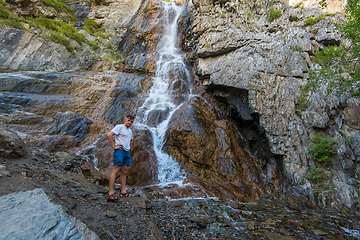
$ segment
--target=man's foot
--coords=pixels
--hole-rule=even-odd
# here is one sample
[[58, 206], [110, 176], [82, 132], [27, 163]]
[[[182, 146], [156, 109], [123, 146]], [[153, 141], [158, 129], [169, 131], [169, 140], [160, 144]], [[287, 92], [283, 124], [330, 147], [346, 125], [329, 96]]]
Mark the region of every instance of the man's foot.
[[118, 198], [115, 194], [110, 194], [112, 195], [108, 195], [106, 201], [108, 202], [112, 201], [116, 201], [119, 200], [119, 196]]
[[132, 197], [129, 193], [125, 192], [127, 193], [120, 193], [120, 197]]

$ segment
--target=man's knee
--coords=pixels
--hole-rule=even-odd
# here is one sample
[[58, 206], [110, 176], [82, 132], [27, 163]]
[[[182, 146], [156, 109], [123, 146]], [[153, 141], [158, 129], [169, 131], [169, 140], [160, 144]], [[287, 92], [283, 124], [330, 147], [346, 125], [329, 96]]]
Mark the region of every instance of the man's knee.
[[128, 166], [124, 165], [121, 170], [122, 175], [123, 174], [127, 174], [128, 170]]
[[114, 166], [112, 173], [115, 174], [116, 174], [120, 171], [121, 167], [122, 166]]

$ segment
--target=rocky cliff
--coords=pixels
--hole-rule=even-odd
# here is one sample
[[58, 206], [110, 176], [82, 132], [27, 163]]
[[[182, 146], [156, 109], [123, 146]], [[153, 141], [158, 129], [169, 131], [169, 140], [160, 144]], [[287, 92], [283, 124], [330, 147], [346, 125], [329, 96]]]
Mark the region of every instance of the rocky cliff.
[[[186, 3], [182, 21], [182, 45], [189, 53], [189, 60], [196, 62], [196, 72], [203, 85], [210, 89], [223, 89], [223, 86], [235, 88], [235, 92], [247, 91], [248, 95], [247, 99], [251, 112], [246, 116], [231, 102], [231, 98], [224, 101], [236, 113], [236, 120], [243, 122], [258, 116], [260, 128], [264, 130], [273, 156], [281, 162], [285, 178], [296, 190], [306, 195], [317, 204], [324, 206], [332, 206], [345, 204], [348, 208], [356, 209], [358, 192], [357, 184], [359, 152], [359, 128], [358, 123], [359, 101], [347, 94], [326, 94], [325, 87], [319, 91], [311, 93], [308, 97], [310, 104], [309, 108], [299, 110], [297, 107], [302, 86], [308, 81], [309, 72], [317, 67], [310, 61], [315, 52], [329, 45], [339, 45], [344, 43], [339, 32], [335, 26], [344, 18], [342, 14], [329, 15], [325, 17], [325, 13], [319, 9], [308, 9], [292, 8], [280, 1], [258, 1], [245, 4], [239, 1], [201, 1], [193, 0]], [[310, 159], [308, 149], [312, 143], [311, 138], [318, 133], [322, 133], [333, 138], [335, 142], [336, 155], [332, 164], [322, 166], [327, 177], [325, 181], [321, 181], [324, 187], [320, 187], [318, 182], [311, 182], [305, 177], [316, 163]], [[311, 25], [303, 24], [310, 16], [314, 18], [324, 16], [321, 20]], [[279, 10], [280, 15], [271, 20], [271, 10]], [[348, 145], [349, 138], [354, 140]]]
[[[215, 197], [225, 200], [248, 201], [269, 195], [275, 198], [288, 191], [305, 196], [318, 206], [330, 206], [340, 208], [344, 205], [353, 211], [357, 212], [359, 143], [359, 101], [347, 94], [326, 94], [324, 88], [307, 96], [310, 107], [298, 108], [301, 88], [308, 80], [309, 71], [318, 68], [312, 62], [312, 57], [318, 50], [330, 45], [338, 45], [344, 42], [335, 26], [344, 16], [340, 14], [330, 15], [319, 9], [292, 8], [280, 1], [258, 1], [254, 2], [193, 0], [185, 2], [179, 24], [180, 44], [190, 69], [195, 90], [194, 96], [174, 113], [166, 133], [164, 149], [181, 164], [187, 174], [185, 187], [174, 186], [164, 190], [164, 195], [171, 198], [194, 197]], [[91, 19], [101, 25], [105, 32], [113, 35], [108, 39], [83, 32], [87, 38], [82, 47], [74, 47], [75, 55], [63, 45], [37, 37], [39, 28], [31, 27], [29, 32], [1, 25], [3, 41], [1, 59], [3, 68], [45, 70], [76, 70], [89, 68], [93, 71], [57, 73], [49, 72], [10, 72], [1, 74], [1, 107], [2, 131], [8, 136], [22, 141], [11, 140], [5, 141], [2, 152], [10, 157], [35, 156], [35, 151], [25, 151], [28, 146], [37, 148], [42, 157], [49, 157], [68, 170], [78, 166], [70, 154], [78, 154], [82, 160], [79, 171], [94, 183], [106, 185], [111, 168], [111, 149], [108, 145], [104, 134], [128, 113], [136, 113], [144, 102], [151, 88], [159, 55], [157, 47], [165, 28], [161, 5], [156, 1], [99, 1], [70, 5], [75, 9], [78, 4], [91, 8], [87, 14], [78, 14], [78, 25], [82, 25], [85, 18]], [[150, 131], [135, 127], [135, 145], [132, 153], [134, 162], [129, 174], [129, 185], [142, 186], [157, 183], [157, 165]], [[335, 140], [336, 153], [331, 164], [320, 166], [326, 177], [320, 181], [313, 181], [306, 177], [317, 163], [310, 158], [308, 150], [312, 143], [311, 139], [318, 133], [323, 133]], [[169, 79], [173, 82], [171, 91], [179, 96], [174, 100], [178, 102], [184, 92], [181, 74], [174, 68]], [[94, 59], [107, 54], [122, 55], [124, 60], [93, 63]], [[304, 24], [309, 17], [319, 19], [313, 24]], [[100, 42], [100, 49], [91, 48], [94, 41]], [[13, 142], [19, 142], [19, 146], [13, 146]], [[48, 30], [39, 29], [49, 35]]]

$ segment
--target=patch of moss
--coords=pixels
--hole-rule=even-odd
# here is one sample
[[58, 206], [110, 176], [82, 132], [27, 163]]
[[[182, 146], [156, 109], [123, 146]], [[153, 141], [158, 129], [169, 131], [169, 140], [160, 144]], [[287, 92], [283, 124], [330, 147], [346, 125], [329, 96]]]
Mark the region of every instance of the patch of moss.
[[52, 31], [54, 31], [59, 32], [59, 28], [67, 23], [59, 21], [57, 21], [52, 19], [44, 18], [46, 17], [35, 18], [31, 17], [26, 19], [28, 23], [34, 26]]
[[99, 24], [95, 21], [91, 19], [86, 19], [84, 23], [84, 25], [83, 29], [89, 33], [94, 36], [105, 38], [105, 39], [110, 37], [112, 35], [110, 34], [105, 34], [103, 33], [104, 31]]
[[322, 15], [320, 16], [315, 18], [311, 17], [310, 17], [305, 20], [304, 19], [303, 26], [308, 26], [313, 25], [321, 20], [326, 18], [326, 17]]
[[268, 16], [267, 20], [268, 22], [272, 22], [276, 19], [280, 18], [282, 15], [282, 11], [280, 10], [275, 10], [272, 8], [270, 8], [268, 12]]
[[19, 29], [26, 30], [22, 24], [22, 20], [21, 19], [14, 16], [7, 11], [3, 9], [0, 9], [0, 25], [4, 25]]
[[72, 25], [66, 24], [59, 28], [59, 31], [64, 35], [70, 38], [75, 40], [76, 41], [82, 46], [82, 42], [87, 42], [87, 40], [83, 34], [78, 33]]

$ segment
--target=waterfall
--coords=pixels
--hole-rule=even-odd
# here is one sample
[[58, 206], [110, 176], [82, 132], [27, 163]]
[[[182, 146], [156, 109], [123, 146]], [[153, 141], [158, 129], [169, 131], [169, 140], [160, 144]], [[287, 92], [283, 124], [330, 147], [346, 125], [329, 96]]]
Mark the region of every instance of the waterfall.
[[192, 96], [193, 90], [190, 73], [185, 64], [183, 56], [177, 47], [177, 26], [179, 17], [182, 9], [173, 2], [160, 2], [164, 8], [164, 25], [165, 32], [158, 47], [159, 58], [157, 62], [157, 69], [152, 88], [150, 89], [149, 96], [139, 110], [134, 124], [140, 128], [146, 128], [151, 131], [153, 139], [153, 145], [158, 163], [158, 178], [161, 185], [166, 185], [170, 183], [175, 183], [181, 185], [185, 177], [184, 173], [182, 172], [178, 163], [170, 156], [163, 151], [164, 140], [168, 124], [174, 112], [185, 102]]

